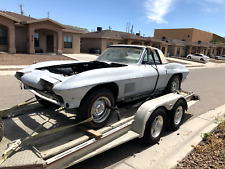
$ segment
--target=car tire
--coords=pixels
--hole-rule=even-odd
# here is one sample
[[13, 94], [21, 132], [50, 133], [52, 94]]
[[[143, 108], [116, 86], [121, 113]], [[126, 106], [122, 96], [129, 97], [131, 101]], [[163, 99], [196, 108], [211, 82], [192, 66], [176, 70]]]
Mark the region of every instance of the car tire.
[[215, 60], [218, 60], [218, 57], [215, 57]]
[[35, 95], [35, 97], [40, 104], [45, 107], [53, 107], [58, 108], [59, 106], [47, 101], [40, 98], [39, 96]]
[[94, 90], [87, 94], [82, 100], [80, 106], [77, 110], [77, 118], [79, 121], [88, 119], [89, 118], [93, 116], [93, 120], [92, 121], [85, 124], [87, 126], [91, 128], [96, 129], [103, 127], [106, 124], [110, 117], [112, 109], [107, 108], [107, 106], [111, 106], [112, 108], [115, 104], [115, 101], [114, 96], [111, 91], [110, 91], [107, 89], [96, 89], [98, 90]]
[[202, 62], [204, 62], [204, 59], [202, 58], [199, 60]]
[[179, 129], [179, 128], [182, 123], [182, 122], [184, 115], [186, 107], [186, 104], [184, 100], [178, 100], [170, 112], [168, 116], [167, 123], [167, 129], [171, 131], [175, 131]]
[[158, 143], [165, 128], [166, 114], [164, 109], [162, 108], [157, 108], [152, 114], [148, 120], [145, 127], [144, 135], [142, 139], [143, 139], [144, 143], [152, 145], [156, 143]]
[[167, 85], [165, 91], [166, 94], [171, 93], [176, 93], [177, 90], [180, 90], [181, 83], [181, 79], [179, 75], [176, 75], [172, 76]]
[[191, 56], [188, 56], [188, 59], [191, 59]]
[[4, 123], [1, 117], [0, 120], [0, 143], [4, 135]]

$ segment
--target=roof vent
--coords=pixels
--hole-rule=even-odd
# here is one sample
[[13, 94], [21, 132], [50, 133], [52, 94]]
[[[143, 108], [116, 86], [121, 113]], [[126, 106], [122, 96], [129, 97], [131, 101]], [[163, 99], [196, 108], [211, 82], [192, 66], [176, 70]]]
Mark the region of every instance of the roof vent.
[[102, 27], [97, 27], [97, 31], [99, 32], [102, 31]]

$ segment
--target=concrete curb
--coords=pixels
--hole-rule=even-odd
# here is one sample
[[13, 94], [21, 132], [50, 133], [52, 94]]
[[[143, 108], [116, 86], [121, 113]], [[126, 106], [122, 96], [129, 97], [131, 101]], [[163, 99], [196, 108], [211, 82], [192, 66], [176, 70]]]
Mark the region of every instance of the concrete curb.
[[168, 169], [176, 167], [178, 161], [181, 161], [185, 157], [193, 150], [193, 146], [198, 145], [202, 140], [202, 134], [212, 132], [218, 125], [215, 118], [224, 118], [225, 114], [225, 105], [223, 105], [213, 110], [201, 115], [194, 119], [183, 124], [178, 131], [172, 133], [163, 137], [159, 143], [159, 144], [154, 145], [145, 150], [140, 153], [134, 155], [134, 156], [130, 157], [112, 169], [125, 169], [123, 168], [132, 169]]

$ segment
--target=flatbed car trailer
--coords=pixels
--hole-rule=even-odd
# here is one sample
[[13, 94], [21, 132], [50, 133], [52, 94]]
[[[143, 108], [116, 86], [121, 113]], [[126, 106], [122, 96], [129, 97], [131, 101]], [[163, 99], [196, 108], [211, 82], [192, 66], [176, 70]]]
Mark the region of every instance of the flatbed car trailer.
[[[174, 93], [163, 95], [153, 99], [136, 103], [131, 106], [127, 106], [115, 109], [114, 118], [108, 125], [95, 131], [84, 127], [80, 124], [89, 120], [74, 124], [74, 116], [64, 110], [56, 109], [61, 113], [52, 113], [52, 109], [45, 109], [31, 103], [36, 102], [29, 100], [23, 104], [15, 106], [10, 109], [0, 110], [1, 121], [3, 118], [5, 125], [5, 135], [0, 143], [0, 152], [1, 156], [0, 163], [0, 168], [46, 168], [50, 169], [61, 168], [65, 168], [71, 166], [117, 146], [136, 138], [142, 138], [145, 143], [150, 144], [154, 144], [159, 141], [164, 128], [174, 131], [178, 129], [182, 123], [183, 116], [188, 107], [200, 99], [192, 92], [179, 91], [178, 93]], [[3, 121], [0, 123], [0, 130], [4, 129]], [[115, 120], [117, 116], [120, 120]]]

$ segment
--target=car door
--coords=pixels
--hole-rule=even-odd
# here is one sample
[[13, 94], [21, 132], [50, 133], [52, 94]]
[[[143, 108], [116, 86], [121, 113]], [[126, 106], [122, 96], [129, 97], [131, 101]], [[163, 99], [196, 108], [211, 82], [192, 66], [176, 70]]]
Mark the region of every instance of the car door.
[[199, 60], [199, 56], [197, 54], [193, 54], [192, 59], [195, 60]]
[[[154, 54], [151, 54], [146, 51], [146, 52], [144, 55], [144, 57], [141, 64], [140, 65], [140, 71], [142, 75], [142, 82], [141, 86], [142, 88], [142, 92], [151, 92], [154, 90], [157, 80], [158, 72], [157, 74], [157, 70], [158, 68], [159, 75], [158, 82], [156, 88], [157, 89], [164, 88], [167, 82], [168, 76], [164, 65], [162, 64], [158, 54], [157, 50], [154, 50]], [[154, 62], [153, 57], [155, 58], [156, 64], [155, 66]]]

